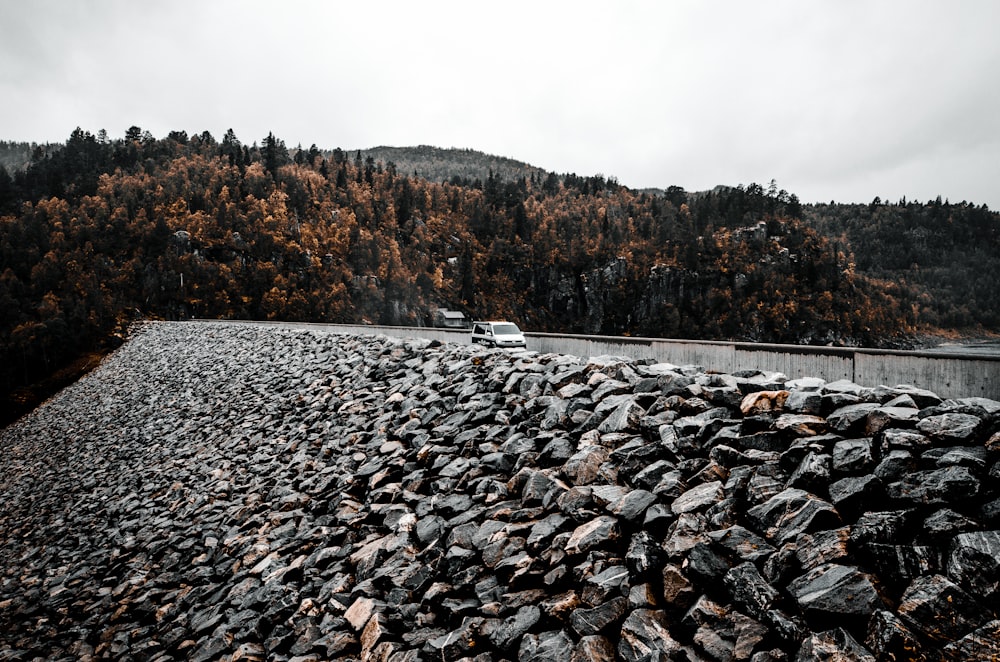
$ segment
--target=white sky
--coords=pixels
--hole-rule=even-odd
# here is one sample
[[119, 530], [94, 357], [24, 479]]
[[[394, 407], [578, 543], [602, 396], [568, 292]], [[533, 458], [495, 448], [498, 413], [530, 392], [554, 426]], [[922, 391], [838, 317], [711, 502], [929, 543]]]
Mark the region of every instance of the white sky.
[[290, 147], [355, 148], [426, 145], [469, 148], [520, 160], [558, 173], [603, 174], [633, 188], [679, 185], [692, 192], [721, 184], [776, 183], [806, 202], [949, 198], [1000, 207], [1000, 3], [995, 0], [901, 0], [505, 1], [285, 0], [270, 2], [246, 0], [0, 0], [0, 140], [64, 142], [75, 127], [120, 138], [133, 124], [163, 138], [170, 130], [209, 131], [219, 140], [229, 127], [248, 145], [272, 132]]

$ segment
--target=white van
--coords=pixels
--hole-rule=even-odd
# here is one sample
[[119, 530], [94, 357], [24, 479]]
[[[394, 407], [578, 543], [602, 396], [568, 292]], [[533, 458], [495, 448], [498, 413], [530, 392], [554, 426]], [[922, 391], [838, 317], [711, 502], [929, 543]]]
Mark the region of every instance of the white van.
[[471, 343], [476, 344], [483, 344], [495, 347], [526, 347], [525, 337], [516, 324], [506, 321], [473, 321]]

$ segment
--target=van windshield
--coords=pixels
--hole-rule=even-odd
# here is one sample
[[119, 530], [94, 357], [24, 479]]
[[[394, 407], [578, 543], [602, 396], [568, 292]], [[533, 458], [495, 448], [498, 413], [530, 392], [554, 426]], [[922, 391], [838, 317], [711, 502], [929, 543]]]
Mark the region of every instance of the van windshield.
[[519, 334], [521, 333], [519, 329], [515, 324], [511, 323], [505, 323], [503, 324], [498, 324], [494, 325], [494, 332], [498, 335], [506, 335]]

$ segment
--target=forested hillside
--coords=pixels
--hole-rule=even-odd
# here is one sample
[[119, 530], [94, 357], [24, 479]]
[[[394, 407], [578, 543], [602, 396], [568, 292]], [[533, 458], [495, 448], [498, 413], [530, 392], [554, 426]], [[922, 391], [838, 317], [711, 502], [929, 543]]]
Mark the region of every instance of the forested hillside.
[[976, 206], [967, 202], [953, 204], [939, 199], [925, 203], [902, 200], [892, 204], [876, 199], [870, 204], [843, 204], [813, 205], [806, 208], [804, 218], [824, 235], [840, 237], [853, 251], [858, 272], [877, 279], [899, 283], [908, 290], [908, 296], [919, 308], [919, 321], [927, 326], [948, 329], [965, 329], [981, 327], [995, 331], [1000, 330], [1000, 289], [997, 285], [1000, 274], [1000, 217], [984, 205]]
[[[946, 313], [966, 295], [928, 281], [867, 278], [868, 253], [858, 253], [848, 210], [839, 219], [822, 209], [809, 209], [809, 221], [837, 238], [829, 240], [803, 220], [803, 209], [793, 194], [755, 185], [694, 194], [673, 186], [660, 195], [632, 191], [611, 179], [534, 171], [508, 178], [488, 168], [484, 178], [468, 163], [416, 177], [431, 169], [337, 150], [289, 149], [275, 135], [247, 146], [231, 130], [219, 140], [208, 133], [173, 132], [160, 140], [135, 126], [120, 140], [77, 129], [61, 149], [37, 151], [26, 169], [0, 169], [0, 381], [8, 414], [16, 409], [17, 389], [42, 379], [81, 355], [114, 341], [132, 319], [206, 317], [429, 325], [438, 306], [461, 310], [471, 317], [506, 317], [534, 330], [830, 344], [896, 345], [919, 325], [957, 319], [996, 325], [996, 301], [989, 316], [959, 318]], [[980, 208], [951, 206], [953, 224], [976, 222], [991, 230], [992, 244], [980, 241], [985, 230], [955, 231], [954, 251], [970, 236], [989, 258], [976, 267], [976, 278], [996, 278], [996, 241], [997, 215]], [[446, 150], [421, 149], [442, 163]], [[937, 298], [943, 291], [953, 297], [950, 304]], [[470, 161], [479, 153], [457, 149]]]
[[544, 178], [549, 174], [541, 169], [513, 159], [491, 155], [471, 149], [441, 148], [429, 146], [407, 147], [392, 147], [382, 146], [351, 152], [353, 156], [360, 152], [362, 159], [372, 158], [376, 162], [393, 163], [400, 174], [415, 176], [435, 182], [470, 183], [476, 180], [485, 181], [491, 174], [507, 181], [513, 181], [523, 177]]

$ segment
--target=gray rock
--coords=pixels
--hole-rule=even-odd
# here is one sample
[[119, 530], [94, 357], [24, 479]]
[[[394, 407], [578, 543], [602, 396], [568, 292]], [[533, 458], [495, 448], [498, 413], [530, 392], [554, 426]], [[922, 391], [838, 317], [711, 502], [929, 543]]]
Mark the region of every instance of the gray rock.
[[639, 430], [639, 424], [642, 418], [645, 414], [645, 409], [638, 404], [630, 395], [629, 398], [617, 406], [597, 428], [602, 433], [624, 432], [629, 431], [634, 432]]
[[926, 518], [923, 525], [924, 532], [933, 540], [950, 542], [955, 535], [980, 528], [977, 522], [949, 508], [942, 508]]
[[628, 609], [628, 598], [619, 596], [592, 608], [577, 608], [570, 614], [570, 624], [574, 631], [581, 637], [606, 633], [612, 630], [618, 631]]
[[581, 637], [574, 647], [571, 655], [570, 662], [613, 662], [615, 659], [615, 648], [608, 637], [600, 635], [589, 635]]
[[783, 431], [802, 437], [819, 435], [825, 432], [828, 426], [829, 422], [828, 418], [809, 414], [782, 414], [775, 422], [774, 426], [776, 430]]
[[681, 568], [669, 563], [664, 566], [662, 573], [663, 599], [668, 609], [675, 613], [686, 611], [697, 598], [698, 594], [694, 586], [684, 573]]
[[541, 610], [534, 604], [520, 607], [514, 615], [506, 619], [490, 633], [489, 637], [491, 642], [498, 648], [505, 651], [517, 648], [520, 644], [520, 640], [539, 620], [541, 616]]
[[841, 616], [868, 616], [883, 604], [871, 577], [854, 567], [831, 563], [816, 567], [789, 584], [788, 590], [804, 611], [821, 614]]
[[529, 633], [522, 638], [520, 646], [518, 650], [517, 659], [523, 662], [569, 662], [572, 656], [574, 645], [569, 635], [563, 629], [538, 633]]
[[580, 554], [592, 549], [614, 542], [620, 537], [620, 530], [617, 519], [611, 516], [600, 516], [577, 527], [565, 545], [566, 552], [570, 554]]
[[810, 635], [803, 642], [795, 659], [796, 662], [812, 662], [816, 660], [825, 660], [843, 662], [876, 662], [876, 658], [872, 655], [870, 651], [856, 641], [849, 632], [840, 627], [836, 629]]
[[870, 438], [837, 441], [834, 445], [832, 452], [832, 469], [835, 474], [851, 474], [855, 475], [871, 471], [875, 464], [872, 449], [872, 442]]
[[962, 502], [978, 494], [980, 489], [980, 482], [966, 467], [950, 466], [940, 469], [920, 471], [908, 475], [898, 481], [885, 486], [888, 497], [903, 503], [942, 505]]
[[981, 475], [984, 470], [989, 466], [990, 457], [986, 447], [941, 447], [924, 451], [921, 455], [921, 462], [932, 462], [939, 467], [955, 466], [966, 466], [977, 475]]
[[626, 564], [633, 578], [647, 578], [655, 576], [660, 572], [665, 561], [665, 556], [655, 537], [647, 531], [641, 530], [632, 535], [625, 558]]
[[722, 499], [724, 495], [722, 481], [712, 481], [691, 488], [685, 491], [671, 503], [671, 510], [677, 515], [704, 509]]
[[874, 410], [868, 415], [866, 423], [866, 434], [875, 435], [888, 428], [901, 429], [914, 427], [918, 421], [918, 411], [915, 407], [899, 406], [884, 406]]
[[943, 652], [945, 659], [954, 660], [993, 660], [1000, 659], [1000, 620], [993, 620], [965, 636], [961, 639], [944, 647]]
[[880, 660], [906, 660], [914, 662], [929, 662], [935, 658], [935, 652], [928, 650], [922, 645], [917, 636], [903, 621], [890, 611], [880, 609], [874, 613], [869, 623], [865, 643], [868, 649]]
[[595, 482], [600, 475], [601, 468], [608, 459], [610, 453], [606, 448], [595, 445], [590, 445], [582, 447], [564, 463], [562, 470], [573, 485], [587, 485]]
[[898, 449], [894, 449], [884, 456], [877, 466], [873, 470], [872, 474], [877, 477], [884, 483], [894, 482], [901, 479], [907, 474], [917, 470], [918, 466], [917, 460], [909, 451]]
[[868, 416], [879, 408], [878, 404], [870, 402], [859, 402], [838, 408], [826, 417], [826, 421], [830, 428], [842, 434], [849, 434], [853, 432], [865, 433]]
[[729, 593], [736, 604], [744, 609], [752, 616], [759, 619], [766, 619], [768, 613], [778, 600], [780, 596], [777, 590], [765, 581], [754, 564], [748, 561], [729, 570], [724, 577], [724, 583]]
[[617, 650], [619, 657], [627, 662], [637, 662], [652, 653], [659, 653], [669, 658], [678, 654], [682, 646], [671, 636], [669, 622], [664, 612], [656, 610], [636, 609], [628, 616], [621, 627]]
[[866, 546], [864, 557], [872, 568], [877, 572], [883, 583], [901, 589], [917, 577], [939, 572], [942, 567], [942, 552], [937, 548], [924, 545], [896, 545], [873, 543]]
[[812, 489], [821, 489], [830, 482], [832, 457], [828, 454], [810, 451], [802, 459], [786, 483], [787, 487], [802, 489], [808, 491]]
[[853, 517], [865, 509], [869, 504], [877, 503], [884, 498], [884, 488], [881, 480], [876, 475], [865, 475], [863, 476], [850, 476], [832, 483], [828, 487], [830, 498], [840, 514], [846, 517]]
[[929, 416], [917, 422], [917, 430], [929, 436], [940, 440], [961, 441], [969, 440], [978, 433], [983, 424], [982, 418], [975, 415], [963, 413], [945, 413], [938, 415]]
[[658, 497], [653, 493], [643, 489], [627, 490], [627, 492], [614, 502], [606, 506], [609, 512], [627, 522], [639, 522], [643, 520], [647, 509], [658, 501]]
[[775, 552], [775, 548], [764, 539], [753, 532], [739, 525], [735, 525], [724, 529], [708, 532], [707, 536], [716, 545], [729, 551], [732, 555], [741, 560], [755, 562], [765, 559]]
[[917, 408], [923, 408], [935, 406], [940, 404], [943, 400], [938, 395], [928, 390], [919, 388], [911, 385], [898, 385], [894, 387], [879, 386], [875, 390], [875, 396], [882, 402], [886, 402], [894, 398], [908, 397]]
[[770, 540], [780, 543], [793, 539], [804, 532], [840, 525], [840, 518], [833, 506], [814, 495], [799, 489], [788, 488], [770, 498], [765, 502], [748, 510], [747, 515], [758, 531]]
[[968, 591], [986, 602], [995, 604], [1000, 597], [1000, 531], [977, 531], [958, 534], [952, 541], [948, 556], [947, 567], [947, 576]]
[[795, 553], [803, 570], [811, 570], [821, 565], [845, 559], [849, 556], [850, 527], [842, 527], [837, 529], [826, 530], [800, 536], [796, 541]]
[[879, 432], [880, 444], [883, 452], [894, 449], [900, 449], [910, 451], [917, 451], [930, 447], [933, 443], [930, 437], [919, 432], [909, 430], [887, 429]]
[[788, 411], [793, 413], [811, 415], [820, 415], [822, 412], [822, 395], [817, 391], [794, 390], [790, 392], [788, 397], [785, 401], [784, 408]]
[[988, 610], [960, 587], [942, 575], [926, 575], [913, 580], [902, 596], [898, 609], [898, 614], [911, 629], [936, 642], [949, 642], [959, 639], [992, 619]]

